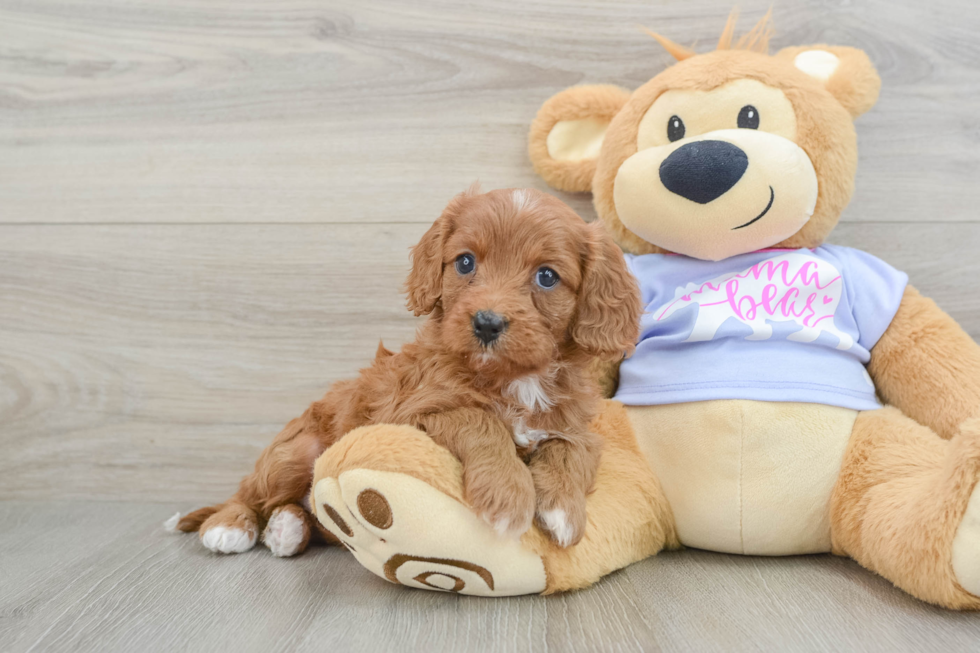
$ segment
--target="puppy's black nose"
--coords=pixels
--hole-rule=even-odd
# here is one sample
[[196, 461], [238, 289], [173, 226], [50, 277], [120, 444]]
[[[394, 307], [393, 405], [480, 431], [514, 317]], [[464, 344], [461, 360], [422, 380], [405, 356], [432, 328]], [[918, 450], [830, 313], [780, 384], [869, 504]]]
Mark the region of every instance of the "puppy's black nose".
[[489, 344], [494, 341], [506, 330], [508, 323], [504, 317], [492, 311], [483, 310], [476, 313], [472, 318], [473, 331], [477, 338], [485, 345]]
[[705, 140], [685, 144], [673, 152], [661, 163], [659, 174], [662, 182], [668, 190], [685, 198], [700, 204], [706, 204], [719, 197], [732, 188], [743, 175], [748, 165], [748, 157], [742, 149], [728, 142], [711, 140]]

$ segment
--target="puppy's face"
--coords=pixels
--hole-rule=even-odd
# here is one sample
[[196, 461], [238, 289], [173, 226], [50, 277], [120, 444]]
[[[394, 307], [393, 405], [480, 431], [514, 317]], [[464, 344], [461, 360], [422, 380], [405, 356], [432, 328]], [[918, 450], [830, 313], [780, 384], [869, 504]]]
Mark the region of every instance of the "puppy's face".
[[566, 356], [579, 348], [597, 354], [630, 350], [637, 336], [639, 305], [635, 284], [618, 249], [598, 226], [585, 225], [573, 211], [557, 199], [534, 190], [520, 189], [457, 196], [413, 252], [413, 270], [408, 283], [410, 305], [418, 314], [433, 311], [440, 324], [443, 344], [473, 368], [491, 375], [508, 378], [542, 372], [560, 355]]
[[448, 348], [465, 357], [477, 367], [498, 371], [507, 376], [543, 369], [556, 356], [558, 347], [566, 343], [569, 324], [574, 315], [581, 276], [581, 259], [585, 249], [579, 219], [564, 207], [555, 205], [524, 190], [488, 194], [468, 202], [443, 247], [442, 305], [443, 309], [443, 339]]

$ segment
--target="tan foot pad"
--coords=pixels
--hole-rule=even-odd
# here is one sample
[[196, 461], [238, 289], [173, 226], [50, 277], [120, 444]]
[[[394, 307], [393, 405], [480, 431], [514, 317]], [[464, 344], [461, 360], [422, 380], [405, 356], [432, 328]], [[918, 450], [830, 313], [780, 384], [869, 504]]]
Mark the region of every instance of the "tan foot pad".
[[976, 596], [980, 596], [980, 483], [978, 483], [971, 495], [966, 511], [954, 538], [952, 546], [952, 567], [958, 582], [966, 591]]
[[547, 582], [541, 558], [522, 547], [519, 541], [500, 537], [468, 508], [422, 481], [404, 474], [355, 468], [342, 473], [338, 479], [323, 478], [314, 487], [315, 509], [318, 520], [350, 550], [360, 564], [375, 574], [391, 582], [417, 588], [484, 596], [509, 596], [543, 592]]

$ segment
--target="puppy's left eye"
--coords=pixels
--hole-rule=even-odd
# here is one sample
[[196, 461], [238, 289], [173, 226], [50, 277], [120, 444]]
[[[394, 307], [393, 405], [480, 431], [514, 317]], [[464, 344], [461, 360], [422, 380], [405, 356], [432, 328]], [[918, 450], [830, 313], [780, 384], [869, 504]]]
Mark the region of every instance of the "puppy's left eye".
[[560, 281], [559, 276], [553, 269], [546, 267], [541, 267], [537, 272], [536, 277], [536, 281], [539, 286], [546, 289], [552, 288]]

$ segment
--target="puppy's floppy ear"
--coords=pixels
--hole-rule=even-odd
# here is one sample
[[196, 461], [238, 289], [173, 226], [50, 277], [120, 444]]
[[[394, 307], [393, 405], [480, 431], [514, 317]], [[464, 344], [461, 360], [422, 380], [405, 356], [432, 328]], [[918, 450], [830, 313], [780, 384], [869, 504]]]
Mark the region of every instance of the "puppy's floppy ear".
[[577, 314], [571, 332], [573, 340], [585, 351], [595, 356], [618, 359], [633, 352], [639, 335], [639, 321], [641, 313], [641, 302], [638, 286], [625, 261], [623, 253], [599, 223], [592, 223], [586, 227], [588, 236], [582, 283], [580, 287]]
[[475, 182], [469, 189], [453, 198], [439, 217], [411, 250], [412, 267], [405, 284], [405, 291], [407, 295], [407, 307], [417, 316], [426, 315], [432, 312], [441, 298], [443, 269], [443, 249], [445, 241], [452, 233], [456, 220], [468, 198], [480, 192], [479, 182]]
[[629, 100], [630, 93], [624, 89], [610, 85], [573, 86], [545, 101], [532, 124], [529, 136], [529, 154], [535, 170], [550, 186], [564, 191], [581, 192], [590, 191], [598, 157], [606, 130], [613, 118]]
[[865, 52], [859, 49], [841, 46], [820, 45], [816, 45], [789, 47], [777, 52], [776, 57], [790, 61], [796, 68], [821, 82], [824, 86], [848, 111], [854, 119], [871, 108], [877, 100], [881, 85], [881, 81], [874, 66]]

